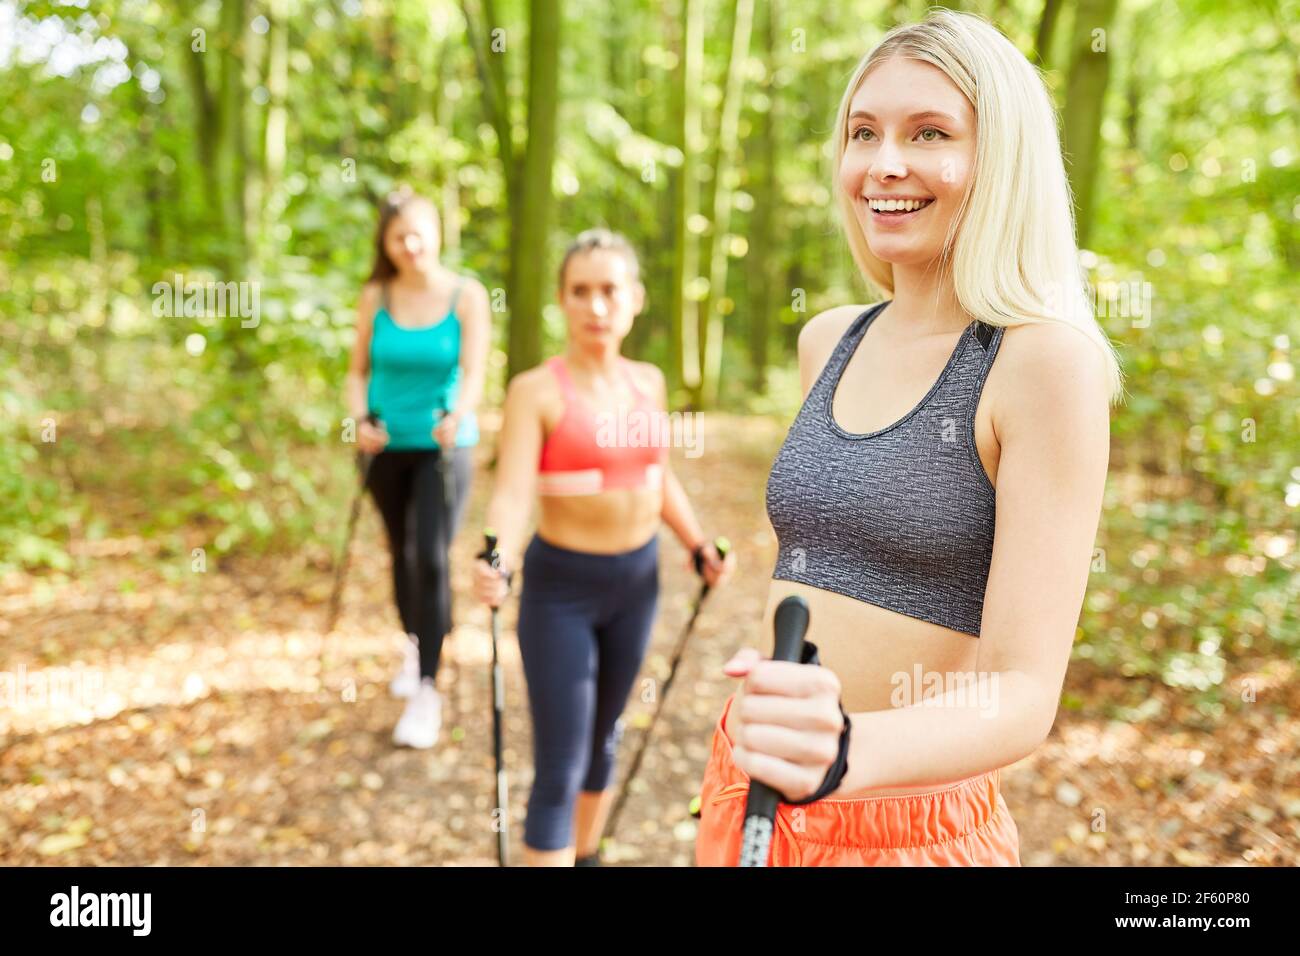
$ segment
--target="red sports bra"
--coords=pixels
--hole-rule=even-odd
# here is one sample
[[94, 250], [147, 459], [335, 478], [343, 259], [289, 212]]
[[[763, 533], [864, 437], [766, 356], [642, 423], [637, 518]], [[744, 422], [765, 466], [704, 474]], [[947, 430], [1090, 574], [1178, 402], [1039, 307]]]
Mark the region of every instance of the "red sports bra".
[[560, 420], [543, 445], [539, 461], [538, 492], [543, 495], [588, 495], [619, 488], [643, 488], [658, 489], [661, 485], [669, 440], [666, 416], [636, 384], [625, 359], [620, 358], [620, 369], [638, 400], [633, 410], [620, 403], [617, 413], [605, 412], [594, 414], [588, 404], [578, 395], [562, 357], [556, 356], [546, 362], [560, 384], [565, 399], [565, 408]]

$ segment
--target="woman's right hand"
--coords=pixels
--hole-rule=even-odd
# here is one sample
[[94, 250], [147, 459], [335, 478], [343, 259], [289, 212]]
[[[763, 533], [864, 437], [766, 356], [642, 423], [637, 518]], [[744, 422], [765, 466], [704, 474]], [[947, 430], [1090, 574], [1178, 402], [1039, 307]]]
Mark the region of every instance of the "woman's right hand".
[[476, 597], [481, 601], [491, 607], [499, 607], [505, 600], [509, 592], [509, 588], [505, 575], [501, 570], [493, 569], [487, 561], [480, 559], [475, 563], [474, 576], [474, 589]]
[[367, 421], [362, 421], [358, 427], [357, 436], [357, 441], [360, 451], [366, 454], [373, 455], [382, 451], [389, 441], [389, 436], [382, 424], [375, 425]]
[[769, 785], [789, 800], [801, 800], [816, 792], [837, 759], [844, 719], [840, 703], [842, 690], [838, 676], [827, 667], [766, 659], [756, 648], [742, 648], [722, 666], [727, 677], [742, 678], [742, 685], [734, 695], [722, 730], [732, 744], [734, 764], [749, 778]]

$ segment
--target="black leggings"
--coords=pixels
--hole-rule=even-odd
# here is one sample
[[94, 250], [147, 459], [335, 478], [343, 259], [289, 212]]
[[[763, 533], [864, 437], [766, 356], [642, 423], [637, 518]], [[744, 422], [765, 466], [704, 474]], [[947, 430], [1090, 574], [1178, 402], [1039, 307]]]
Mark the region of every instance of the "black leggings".
[[517, 635], [527, 682], [532, 719], [535, 775], [527, 807], [524, 842], [534, 850], [555, 850], [574, 845], [574, 811], [580, 790], [594, 794], [610, 787], [622, 726], [620, 718], [649, 646], [658, 599], [658, 536], [636, 549], [616, 554], [595, 554], [560, 548], [535, 535], [525, 553]]
[[421, 677], [436, 677], [443, 639], [451, 629], [451, 599], [449, 549], [467, 504], [472, 474], [472, 447], [455, 448], [450, 457], [454, 498], [449, 522], [442, 475], [440, 450], [383, 450], [373, 460], [367, 482], [386, 527], [392, 562], [395, 597], [404, 630], [418, 638]]

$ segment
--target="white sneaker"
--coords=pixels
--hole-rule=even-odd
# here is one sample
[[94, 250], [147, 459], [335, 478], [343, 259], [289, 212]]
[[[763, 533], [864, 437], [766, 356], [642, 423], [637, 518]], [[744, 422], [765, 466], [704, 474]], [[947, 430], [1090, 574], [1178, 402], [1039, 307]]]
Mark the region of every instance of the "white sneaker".
[[416, 692], [410, 699], [393, 733], [394, 744], [420, 749], [432, 748], [437, 740], [441, 724], [441, 699], [432, 679], [426, 677], [421, 682]]
[[408, 634], [403, 651], [403, 658], [400, 670], [390, 683], [390, 692], [393, 696], [401, 698], [409, 698], [414, 695], [420, 684], [420, 670], [418, 646], [417, 638]]

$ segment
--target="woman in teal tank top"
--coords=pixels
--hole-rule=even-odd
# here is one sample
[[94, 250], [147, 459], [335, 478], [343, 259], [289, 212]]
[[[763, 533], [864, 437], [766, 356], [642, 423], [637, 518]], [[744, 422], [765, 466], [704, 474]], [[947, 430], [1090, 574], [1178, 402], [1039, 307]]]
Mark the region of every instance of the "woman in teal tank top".
[[393, 734], [395, 743], [418, 748], [433, 747], [441, 725], [441, 701], [435, 683], [443, 641], [451, 628], [450, 545], [463, 516], [472, 477], [472, 449], [480, 437], [475, 412], [482, 396], [490, 331], [489, 301], [484, 286], [439, 264], [438, 215], [431, 202], [406, 190], [391, 195], [381, 208], [374, 265], [358, 305], [357, 330], [347, 380], [347, 400], [361, 451], [375, 455], [366, 482], [385, 523], [392, 561], [395, 604], [409, 639], [400, 672], [390, 685], [394, 694], [409, 700]]

